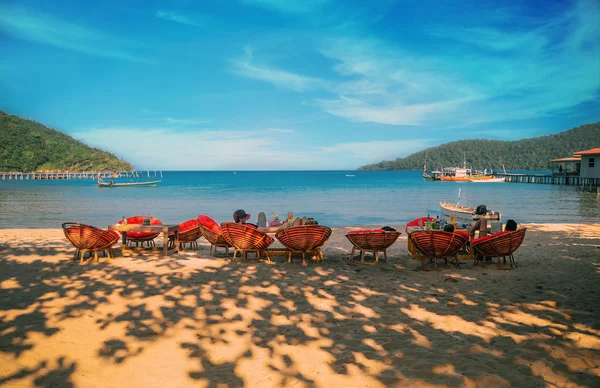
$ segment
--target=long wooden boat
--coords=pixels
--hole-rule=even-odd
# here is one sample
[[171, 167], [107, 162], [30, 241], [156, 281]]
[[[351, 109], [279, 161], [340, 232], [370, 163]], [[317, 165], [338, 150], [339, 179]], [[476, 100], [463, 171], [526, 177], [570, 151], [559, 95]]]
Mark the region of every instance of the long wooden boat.
[[478, 171], [466, 168], [454, 167], [443, 168], [440, 176], [440, 180], [445, 181], [457, 181], [461, 182], [472, 181], [487, 181], [491, 179], [494, 179], [493, 175]]
[[486, 182], [492, 183], [496, 183], [505, 182], [505, 178], [503, 176], [502, 178], [498, 178], [482, 179], [472, 179], [469, 181], [476, 183], [488, 183]]
[[[480, 218], [482, 215], [475, 215], [476, 208], [468, 206], [458, 205], [455, 203], [450, 203], [442, 201], [441, 200], [440, 205], [444, 217], [450, 219], [454, 218], [457, 220], [471, 222]], [[495, 220], [497, 221], [501, 219], [501, 213], [494, 211], [488, 209], [486, 214], [482, 216], [488, 220]]]
[[101, 187], [130, 187], [151, 186], [155, 186], [162, 181], [160, 180], [149, 181], [131, 182], [116, 182], [110, 181], [98, 180], [98, 186]]

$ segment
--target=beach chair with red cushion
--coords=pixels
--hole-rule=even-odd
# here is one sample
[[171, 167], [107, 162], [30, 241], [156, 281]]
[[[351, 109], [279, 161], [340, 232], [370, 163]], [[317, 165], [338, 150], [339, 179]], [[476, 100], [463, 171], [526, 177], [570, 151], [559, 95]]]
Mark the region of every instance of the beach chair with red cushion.
[[229, 222], [225, 222], [221, 224], [222, 233], [225, 239], [234, 249], [233, 261], [237, 261], [236, 258], [238, 252], [242, 252], [244, 261], [247, 261], [247, 252], [254, 252], [260, 262], [261, 259], [264, 252], [267, 258], [267, 262], [272, 262], [269, 256], [267, 249], [273, 242], [273, 238], [258, 230], [254, 226], [246, 224], [241, 224]]
[[459, 266], [459, 262], [457, 256], [467, 243], [469, 239], [460, 234], [441, 231], [442, 230], [427, 230], [425, 231], [418, 231], [412, 232], [409, 236], [410, 241], [417, 251], [421, 253], [421, 267], [425, 270], [425, 264], [428, 259], [434, 261], [434, 270], [438, 269], [437, 263], [438, 259], [443, 259], [449, 266], [449, 258], [455, 257], [456, 265]]
[[205, 215], [199, 215], [197, 218], [200, 228], [202, 234], [211, 245], [210, 254], [212, 254], [214, 249], [214, 254], [216, 257], [217, 251], [217, 247], [221, 247], [225, 248], [225, 255], [227, 256], [229, 253], [229, 249], [231, 246], [225, 239], [222, 233], [221, 228], [217, 222], [209, 216]]
[[98, 252], [107, 253], [109, 259], [114, 256], [111, 248], [120, 240], [120, 234], [114, 231], [101, 229], [96, 227], [84, 224], [68, 222], [62, 224], [63, 231], [67, 239], [76, 247], [75, 258], [79, 257], [82, 263], [86, 252], [93, 253], [97, 263], [98, 261]]
[[[510, 269], [515, 268], [515, 262], [513, 254], [521, 245], [524, 240], [527, 228], [522, 228], [515, 231], [505, 231], [482, 237], [473, 240], [471, 246], [477, 257], [476, 262], [481, 261], [485, 264], [485, 256], [497, 257], [497, 269]], [[510, 267], [503, 267], [500, 261], [501, 256], [503, 258], [503, 262], [506, 263], [506, 257], [508, 257], [510, 261]]]
[[[186, 244], [190, 244], [190, 248], [198, 250], [198, 246], [197, 239], [201, 237], [202, 235], [199, 223], [196, 219], [191, 219], [179, 224], [179, 242], [180, 248], [185, 250]], [[169, 234], [169, 243], [170, 247], [174, 247], [174, 231]]]
[[[353, 247], [349, 259], [354, 261], [354, 255], [357, 248], [361, 254], [360, 264], [377, 264], [379, 260], [379, 253], [383, 252], [385, 261], [387, 262], [387, 249], [398, 239], [401, 234], [400, 232], [388, 231], [381, 229], [375, 229], [373, 230], [359, 230], [351, 231], [346, 234], [346, 238], [352, 243]], [[365, 252], [373, 252], [375, 260], [371, 263], [365, 261]]]
[[323, 262], [324, 258], [321, 248], [327, 241], [332, 233], [331, 229], [325, 226], [317, 225], [300, 225], [286, 228], [278, 231], [275, 236], [286, 249], [288, 256], [288, 262], [291, 262], [293, 254], [301, 254], [303, 266], [307, 265], [305, 254], [309, 253], [316, 257], [316, 262]]
[[408, 235], [409, 234], [414, 230], [421, 228], [423, 228], [424, 229], [427, 222], [433, 223], [437, 219], [430, 217], [421, 217], [411, 221], [406, 224], [405, 231]]
[[[135, 243], [137, 248], [138, 245], [144, 246], [146, 242], [148, 247], [155, 246], [154, 239], [160, 234], [157, 232], [126, 232], [127, 240], [127, 246], [131, 243]], [[126, 218], [128, 224], [143, 224], [144, 216], [134, 216]], [[151, 217], [150, 222], [151, 225], [162, 225], [163, 223], [159, 220], [155, 218]], [[123, 220], [120, 220], [116, 223], [119, 225], [123, 225]]]

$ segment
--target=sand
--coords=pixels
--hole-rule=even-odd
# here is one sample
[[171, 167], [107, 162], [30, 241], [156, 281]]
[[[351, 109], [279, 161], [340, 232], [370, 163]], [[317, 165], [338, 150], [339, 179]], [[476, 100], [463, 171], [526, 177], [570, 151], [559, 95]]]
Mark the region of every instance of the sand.
[[149, 254], [119, 255], [111, 262], [72, 262], [74, 250], [59, 230], [0, 230], [0, 386], [86, 387], [228, 387], [372, 387], [395, 386], [424, 387], [545, 387], [599, 387], [600, 379], [600, 225], [543, 225], [529, 225], [525, 242], [515, 256], [517, 269], [501, 272], [491, 265], [485, 268], [468, 263], [460, 269], [442, 267], [440, 271], [421, 271], [420, 262], [409, 259], [405, 234], [388, 251], [389, 261], [372, 267], [347, 261], [351, 246], [344, 236], [350, 228], [337, 228], [324, 249], [325, 263], [302, 268], [299, 259], [292, 263], [233, 263], [220, 252], [218, 258], [209, 257], [207, 240], [200, 239], [200, 249], [165, 258]]

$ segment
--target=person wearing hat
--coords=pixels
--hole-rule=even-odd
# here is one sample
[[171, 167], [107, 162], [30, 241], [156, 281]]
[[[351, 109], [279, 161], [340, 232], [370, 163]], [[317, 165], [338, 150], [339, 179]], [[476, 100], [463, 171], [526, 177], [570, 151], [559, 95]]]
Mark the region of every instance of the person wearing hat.
[[[246, 222], [250, 219], [251, 215], [246, 213], [244, 209], [237, 209], [233, 214], [233, 218], [236, 224], [237, 223], [249, 225], [264, 233], [273, 233], [286, 228], [290, 226], [309, 225], [316, 225], [319, 223], [312, 218], [296, 218], [293, 223], [284, 222], [283, 224], [277, 226], [267, 227], [258, 226], [258, 225]], [[265, 217], [262, 211], [259, 215], [259, 220]]]
[[487, 219], [484, 217], [487, 213], [487, 209], [486, 205], [481, 205], [476, 208], [474, 215], [479, 215], [478, 220], [468, 229], [472, 240], [473, 239], [476, 231], [479, 231], [479, 237], [487, 236]]

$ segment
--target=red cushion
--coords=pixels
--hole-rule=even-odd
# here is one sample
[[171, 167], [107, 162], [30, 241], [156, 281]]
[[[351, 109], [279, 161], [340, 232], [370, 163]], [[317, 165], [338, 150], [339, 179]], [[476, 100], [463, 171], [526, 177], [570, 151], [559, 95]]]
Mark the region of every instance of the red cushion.
[[219, 225], [215, 220], [210, 217], [206, 215], [198, 215], [197, 220], [203, 227], [213, 231], [214, 232], [219, 234], [221, 233], [221, 229]]
[[407, 223], [406, 226], [406, 227], [415, 226], [419, 226], [419, 220], [420, 222], [421, 220], [424, 227], [428, 219], [431, 222], [433, 222], [437, 220], [434, 218], [421, 217]]
[[470, 240], [470, 236], [469, 232], [463, 231], [454, 231], [454, 233], [460, 235], [468, 240]]
[[377, 229], [369, 230], [364, 229], [362, 230], [356, 230], [348, 232], [348, 234], [362, 234], [375, 233], [379, 233], [386, 232], [386, 231], [381, 229]]
[[496, 237], [510, 233], [512, 232], [510, 231], [501, 231], [503, 232], [498, 232], [493, 234], [477, 238], [472, 241], [472, 244], [475, 244], [479, 242], [485, 241], [494, 237]]
[[195, 219], [191, 219], [179, 224], [179, 231], [180, 233], [185, 232], [198, 227], [198, 221]]
[[[127, 238], [136, 239], [142, 239], [150, 237], [159, 234], [154, 232], [127, 232]], [[143, 224], [143, 216], [134, 216], [126, 218], [128, 224]], [[159, 220], [151, 217], [150, 222], [151, 225], [162, 225], [162, 222]], [[122, 224], [122, 220], [118, 220], [118, 224]]]

